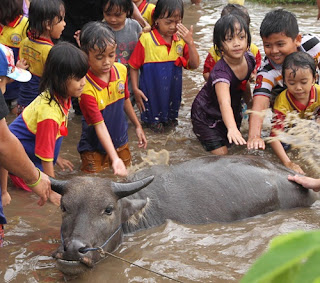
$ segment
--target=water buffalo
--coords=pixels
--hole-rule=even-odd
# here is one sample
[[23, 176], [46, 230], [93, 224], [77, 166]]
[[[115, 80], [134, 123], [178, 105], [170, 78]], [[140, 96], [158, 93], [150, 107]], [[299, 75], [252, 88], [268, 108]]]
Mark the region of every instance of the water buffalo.
[[203, 224], [218, 221], [223, 222], [234, 221], [280, 209], [309, 206], [318, 198], [317, 194], [287, 180], [288, 170], [283, 166], [255, 156], [227, 156], [223, 157], [209, 156], [170, 166], [154, 166], [136, 173], [129, 183], [116, 183], [106, 179], [95, 177], [76, 177], [66, 181], [52, 180], [52, 188], [62, 195], [61, 205], [62, 215], [61, 237], [62, 241], [61, 245], [53, 255], [57, 260], [57, 266], [64, 274], [78, 274], [93, 266], [102, 257], [96, 250], [114, 251], [120, 244], [124, 233], [130, 232], [162, 224], [167, 218], [185, 224]]

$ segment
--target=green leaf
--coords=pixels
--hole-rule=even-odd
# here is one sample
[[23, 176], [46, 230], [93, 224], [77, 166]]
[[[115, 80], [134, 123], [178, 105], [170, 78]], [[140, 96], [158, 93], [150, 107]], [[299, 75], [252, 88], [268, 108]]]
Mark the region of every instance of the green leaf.
[[297, 273], [301, 271], [300, 265], [306, 260], [313, 255], [320, 252], [320, 231], [303, 232], [299, 231], [285, 235], [277, 236], [271, 243], [269, 250], [257, 260], [246, 275], [241, 280], [242, 283], [253, 282], [273, 282], [277, 278], [282, 278], [280, 282], [292, 282], [291, 279], [295, 277]]

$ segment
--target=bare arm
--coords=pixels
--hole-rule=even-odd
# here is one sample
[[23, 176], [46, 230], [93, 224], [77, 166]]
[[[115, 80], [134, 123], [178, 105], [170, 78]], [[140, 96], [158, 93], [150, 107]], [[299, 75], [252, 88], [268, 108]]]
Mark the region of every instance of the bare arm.
[[[249, 130], [247, 146], [248, 149], [265, 149], [265, 144], [264, 142], [261, 138], [261, 133], [263, 121], [264, 117], [263, 112], [265, 110], [269, 107], [270, 100], [268, 97], [262, 96], [254, 96], [253, 98], [253, 102], [252, 111], [255, 111], [254, 112], [250, 114], [249, 125]], [[253, 113], [256, 112], [258, 113]]]
[[112, 162], [112, 165], [114, 172], [115, 175], [125, 176], [128, 174], [125, 166], [123, 162], [119, 157], [114, 146], [111, 138], [105, 123], [103, 122], [94, 125], [95, 130], [99, 140], [103, 147], [105, 151], [106, 151]]
[[139, 141], [138, 144], [139, 147], [147, 148], [147, 140], [145, 134], [139, 121], [132, 106], [130, 99], [126, 99], [124, 105], [124, 109], [128, 117], [132, 123], [135, 127], [137, 136]]
[[144, 102], [142, 101], [148, 101], [148, 99], [144, 94], [139, 88], [138, 83], [139, 74], [139, 70], [134, 68], [130, 67], [130, 74], [132, 86], [133, 93], [134, 93], [137, 106], [140, 112], [144, 112], [145, 110]]
[[[28, 157], [22, 145], [19, 141], [10, 131], [7, 126], [5, 119], [1, 119], [0, 122], [0, 162], [1, 166], [10, 172], [24, 180], [26, 184], [34, 184], [39, 178], [39, 172], [36, 168], [32, 162]], [[51, 190], [50, 186], [50, 182], [48, 178], [45, 174], [42, 174], [40, 183], [32, 188], [31, 189], [41, 198], [38, 205], [43, 205], [47, 200], [49, 196]]]
[[299, 165], [296, 164], [291, 161], [285, 151], [280, 141], [278, 140], [271, 142], [271, 146], [275, 153], [283, 164], [288, 168], [293, 170], [301, 174], [305, 174], [304, 172]]
[[228, 130], [228, 132], [227, 136], [230, 143], [234, 142], [237, 145], [242, 145], [246, 143], [237, 127], [233, 111], [231, 105], [230, 87], [229, 84], [223, 82], [220, 82], [216, 83], [215, 88], [223, 121], [225, 125]]
[[43, 161], [42, 159], [41, 164], [42, 162], [43, 172], [45, 173], [49, 176], [55, 178], [54, 167], [53, 162], [51, 161]]
[[143, 32], [147, 32], [151, 31], [151, 27], [145, 20], [142, 16], [139, 10], [135, 4], [133, 4], [133, 6], [134, 8], [132, 17], [140, 24], [143, 29]]
[[0, 167], [0, 175], [1, 193], [2, 205], [5, 206], [11, 203], [11, 197], [7, 190], [8, 178], [8, 171], [2, 167]]

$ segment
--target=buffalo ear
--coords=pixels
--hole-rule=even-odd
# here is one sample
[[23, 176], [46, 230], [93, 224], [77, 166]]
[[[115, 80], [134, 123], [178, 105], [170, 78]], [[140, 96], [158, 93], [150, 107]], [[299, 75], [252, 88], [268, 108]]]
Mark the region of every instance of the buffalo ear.
[[148, 185], [153, 181], [154, 177], [155, 176], [150, 176], [145, 178], [134, 182], [128, 183], [119, 183], [111, 182], [111, 187], [113, 191], [120, 199], [124, 197], [126, 197], [135, 193], [139, 191]]
[[51, 189], [57, 193], [61, 195], [65, 194], [64, 193], [64, 188], [67, 182], [68, 181], [58, 180], [51, 177], [49, 177], [51, 184]]
[[124, 199], [121, 199], [122, 209], [121, 222], [123, 223], [127, 221], [134, 215], [138, 215], [139, 218], [139, 212], [141, 212], [146, 205], [148, 201], [147, 200], [139, 199], [138, 200], [134, 199], [130, 200], [126, 198], [122, 198]]

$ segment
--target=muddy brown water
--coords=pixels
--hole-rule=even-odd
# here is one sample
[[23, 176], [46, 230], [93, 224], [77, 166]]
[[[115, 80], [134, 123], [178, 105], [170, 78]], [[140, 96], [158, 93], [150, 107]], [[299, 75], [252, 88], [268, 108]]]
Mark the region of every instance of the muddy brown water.
[[[319, 229], [320, 202], [316, 202], [311, 208], [304, 208], [287, 211], [279, 211], [233, 223], [215, 223], [208, 225], [195, 226], [183, 225], [169, 221], [162, 226], [126, 236], [122, 245], [115, 251], [116, 255], [147, 268], [160, 272], [184, 282], [238, 282], [254, 261], [267, 247], [269, 242], [274, 236], [296, 230], [308, 230]], [[60, 243], [60, 233], [61, 215], [59, 209], [50, 204], [41, 208], [36, 205], [37, 198], [32, 194], [10, 187], [10, 192], [13, 199], [11, 205], [4, 208], [9, 223], [5, 227], [5, 245], [0, 251], [0, 282], [63, 282], [67, 279], [56, 269], [51, 254]], [[190, 106], [195, 96], [203, 85], [202, 68], [204, 60], [211, 45], [213, 27], [225, 2], [220, 0], [214, 1], [208, 0], [197, 6], [186, 3], [184, 22], [187, 27], [194, 24], [194, 38], [197, 43], [201, 61], [200, 67], [194, 72], [184, 71], [183, 94], [184, 104], [181, 108], [178, 128], [163, 135], [154, 134], [146, 130], [149, 143], [148, 148], [157, 151], [165, 148], [170, 154], [170, 165], [207, 154], [198, 143], [191, 129], [190, 118]], [[130, 265], [117, 259], [109, 257], [100, 262], [93, 270], [70, 282], [168, 282], [169, 280], [152, 273]], [[57, 169], [57, 177], [64, 178], [81, 174], [78, 169], [80, 162], [76, 147], [81, 132], [80, 117], [70, 114], [69, 135], [63, 142], [62, 156], [69, 159], [75, 164], [75, 172], [65, 174]], [[285, 8], [297, 14], [301, 31], [316, 33], [320, 23], [316, 21], [317, 10], [315, 6], [298, 6], [286, 5]], [[251, 18], [251, 28], [253, 39], [263, 53], [259, 32], [259, 26], [266, 12], [275, 7], [246, 2]], [[129, 129], [134, 164], [139, 164], [146, 155], [146, 150], [138, 150], [133, 128]], [[249, 154], [244, 147], [233, 147], [230, 154]], [[252, 153], [276, 160], [268, 148], [265, 152]], [[311, 174], [311, 170], [304, 164], [304, 169]], [[113, 177], [109, 172], [102, 175]], [[296, 158], [293, 152], [291, 158]]]

